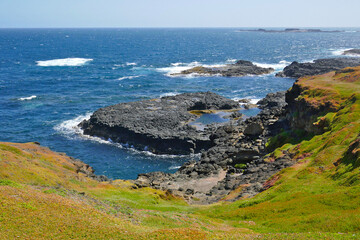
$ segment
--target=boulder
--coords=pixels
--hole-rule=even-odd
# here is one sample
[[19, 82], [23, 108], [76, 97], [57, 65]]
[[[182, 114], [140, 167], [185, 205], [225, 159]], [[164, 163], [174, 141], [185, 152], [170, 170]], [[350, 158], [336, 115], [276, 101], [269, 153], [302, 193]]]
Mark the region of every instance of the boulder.
[[251, 123], [247, 125], [244, 131], [244, 134], [247, 135], [254, 135], [252, 136], [260, 135], [264, 130], [264, 128], [262, 124], [257, 122], [253, 122], [255, 123]]

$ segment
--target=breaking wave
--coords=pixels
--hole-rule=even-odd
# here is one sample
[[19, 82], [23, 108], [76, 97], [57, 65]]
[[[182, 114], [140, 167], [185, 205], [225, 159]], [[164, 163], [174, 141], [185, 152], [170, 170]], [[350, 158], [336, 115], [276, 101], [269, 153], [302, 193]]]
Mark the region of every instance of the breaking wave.
[[41, 61], [36, 61], [36, 62], [38, 66], [47, 67], [61, 66], [59, 67], [67, 66], [82, 66], [91, 61], [93, 61], [93, 59], [81, 58], [67, 58], [63, 59], [57, 59]]
[[271, 68], [275, 69], [275, 72], [281, 71], [292, 62], [289, 62], [285, 60], [281, 60], [280, 62], [279, 60], [279, 63], [272, 64], [264, 63], [260, 63], [254, 62], [254, 64], [260, 67], [267, 68]]
[[342, 49], [332, 50], [332, 54], [336, 56], [340, 56], [344, 54], [344, 52], [353, 49], [351, 48], [347, 48], [345, 49], [346, 48]]
[[121, 80], [132, 79], [137, 78], [142, 76], [143, 75], [138, 75], [136, 76], [126, 76], [118, 78], [117, 80]]
[[37, 98], [37, 96], [35, 95], [31, 95], [33, 96], [20, 98], [17, 100], [23, 101], [27, 100], [31, 100]]

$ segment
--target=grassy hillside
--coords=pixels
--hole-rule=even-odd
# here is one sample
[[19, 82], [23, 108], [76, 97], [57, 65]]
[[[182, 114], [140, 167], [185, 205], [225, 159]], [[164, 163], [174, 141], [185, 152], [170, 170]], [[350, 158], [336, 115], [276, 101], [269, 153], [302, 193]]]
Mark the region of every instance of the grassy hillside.
[[[119, 180], [108, 183], [101, 183], [91, 179], [79, 172], [69, 157], [63, 154], [55, 153], [34, 143], [19, 144], [15, 143], [0, 143], [0, 239], [246, 239], [360, 239], [360, 67], [340, 72], [300, 79], [293, 88], [301, 91], [296, 100], [299, 104], [317, 112], [311, 120], [307, 129], [317, 128], [316, 133], [304, 132], [298, 129], [284, 132], [271, 140], [269, 146], [275, 149], [268, 157], [268, 161], [275, 161], [284, 154], [290, 155], [296, 163], [293, 167], [285, 169], [271, 178], [266, 184], [271, 188], [250, 199], [244, 199], [231, 203], [225, 201], [209, 206], [189, 206], [184, 201], [164, 192], [147, 188], [135, 189], [131, 183]], [[301, 118], [303, 114], [293, 112], [294, 118]]]

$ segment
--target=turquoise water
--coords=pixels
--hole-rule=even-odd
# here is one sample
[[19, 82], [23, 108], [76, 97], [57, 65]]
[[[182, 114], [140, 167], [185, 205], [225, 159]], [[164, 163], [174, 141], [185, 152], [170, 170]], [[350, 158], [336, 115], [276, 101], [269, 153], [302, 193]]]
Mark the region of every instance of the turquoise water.
[[139, 152], [99, 139], [91, 139], [81, 136], [74, 126], [98, 108], [121, 102], [134, 101], [187, 92], [212, 91], [230, 98], [241, 98], [260, 99], [270, 92], [288, 89], [293, 83], [293, 79], [277, 78], [273, 74], [262, 76], [251, 76], [239, 78], [213, 77], [173, 77], [169, 75], [190, 67], [202, 64], [211, 65], [220, 65], [233, 62], [238, 59], [250, 60], [264, 66], [272, 66], [278, 71], [291, 61], [307, 61], [319, 58], [337, 56], [340, 50], [350, 48], [360, 48], [360, 33], [355, 32], [335, 33], [289, 33], [285, 34], [248, 32], [236, 32], [236, 29], [1, 29], [0, 37], [0, 141], [25, 142], [36, 141], [56, 151], [64, 152], [93, 166], [97, 174], [104, 174], [112, 178], [134, 179], [139, 172], [162, 171], [172, 172], [192, 157], [154, 156], [145, 152]]

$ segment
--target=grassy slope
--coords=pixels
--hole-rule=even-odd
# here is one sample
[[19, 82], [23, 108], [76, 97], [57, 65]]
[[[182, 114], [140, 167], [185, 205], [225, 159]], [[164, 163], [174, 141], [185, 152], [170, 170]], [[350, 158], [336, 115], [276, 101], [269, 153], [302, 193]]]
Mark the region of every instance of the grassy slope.
[[280, 172], [274, 179], [274, 186], [253, 198], [241, 200], [233, 203], [223, 202], [208, 206], [189, 206], [183, 201], [163, 192], [147, 188], [134, 190], [129, 182], [118, 180], [111, 183], [98, 183], [75, 171], [67, 156], [61, 155], [32, 143], [24, 144], [0, 143], [0, 239], [69, 239], [212, 239], [253, 239], [257, 237], [268, 239], [359, 239], [360, 226], [360, 67], [355, 72], [336, 74], [332, 73], [316, 77], [303, 78], [298, 83], [303, 90], [301, 97], [314, 106], [318, 106], [327, 102], [336, 110], [319, 117], [317, 124], [324, 126], [325, 133], [296, 144], [287, 144], [270, 155], [269, 159], [279, 157], [284, 149], [292, 153], [297, 164]]

